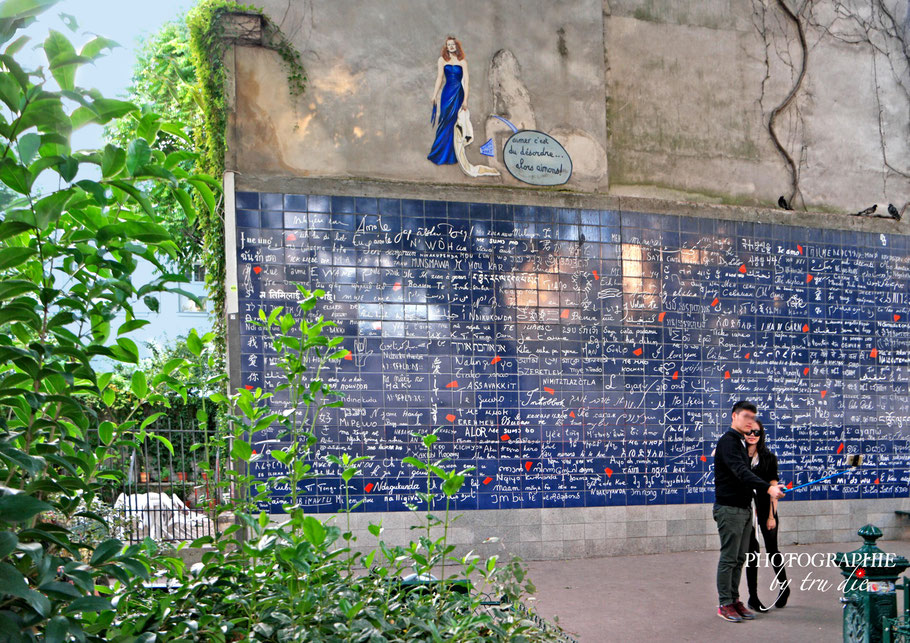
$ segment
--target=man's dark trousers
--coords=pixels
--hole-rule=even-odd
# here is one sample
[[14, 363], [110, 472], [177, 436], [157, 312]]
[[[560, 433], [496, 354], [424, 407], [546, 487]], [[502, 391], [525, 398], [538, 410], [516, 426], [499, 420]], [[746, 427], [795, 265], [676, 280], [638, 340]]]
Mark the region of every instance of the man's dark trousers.
[[713, 516], [717, 525], [721, 543], [721, 552], [717, 570], [717, 588], [721, 605], [728, 605], [739, 600], [739, 589], [743, 567], [750, 542], [750, 532], [753, 528], [751, 508], [745, 508], [716, 504], [713, 508]]

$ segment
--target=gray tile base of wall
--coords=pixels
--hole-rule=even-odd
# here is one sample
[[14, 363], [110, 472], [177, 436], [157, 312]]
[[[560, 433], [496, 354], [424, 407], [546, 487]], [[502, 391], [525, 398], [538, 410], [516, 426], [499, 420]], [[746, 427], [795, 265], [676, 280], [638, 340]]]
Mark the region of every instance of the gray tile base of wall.
[[[479, 510], [461, 513], [449, 528], [449, 543], [456, 545], [456, 554], [463, 555], [471, 551], [482, 557], [516, 555], [525, 560], [547, 560], [719, 549], [719, 542], [710, 504], [555, 509]], [[862, 543], [856, 531], [870, 522], [880, 528], [886, 540], [910, 537], [910, 518], [896, 515], [895, 510], [910, 510], [910, 498], [856, 500], [782, 501], [779, 507], [781, 548], [795, 544], [844, 543], [843, 552], [854, 549]], [[355, 549], [365, 553], [375, 548], [378, 540], [367, 531], [369, 524], [383, 524], [382, 539], [389, 545], [404, 545], [421, 535], [412, 526], [421, 524], [420, 514], [403, 513], [360, 513], [351, 515], [351, 528], [357, 538]], [[345, 530], [344, 516], [337, 516], [330, 522]], [[441, 529], [433, 529], [432, 538], [442, 536]]]

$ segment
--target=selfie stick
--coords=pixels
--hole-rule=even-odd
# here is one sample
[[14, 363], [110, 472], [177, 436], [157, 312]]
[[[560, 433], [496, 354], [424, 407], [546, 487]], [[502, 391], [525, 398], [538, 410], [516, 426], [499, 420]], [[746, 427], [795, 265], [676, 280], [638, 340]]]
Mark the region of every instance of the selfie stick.
[[[829, 479], [847, 472], [850, 469], [844, 469], [846, 470], [836, 472], [822, 478], [802, 484], [787, 490], [788, 493], [810, 485], [812, 485]], [[857, 468], [862, 464], [863, 456], [854, 454], [846, 454], [844, 464], [852, 468]]]

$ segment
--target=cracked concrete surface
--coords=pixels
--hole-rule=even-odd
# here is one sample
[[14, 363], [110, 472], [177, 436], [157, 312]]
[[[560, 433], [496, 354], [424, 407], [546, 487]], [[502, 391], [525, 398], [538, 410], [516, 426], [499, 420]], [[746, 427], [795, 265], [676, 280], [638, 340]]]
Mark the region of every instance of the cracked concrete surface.
[[[798, 208], [855, 213], [873, 203], [903, 206], [910, 200], [910, 0], [585, 0], [570, 4], [527, 0], [475, 0], [430, 6], [416, 0], [399, 0], [365, 12], [355, 0], [327, 3], [263, 0], [264, 8], [301, 52], [310, 84], [304, 96], [295, 102], [288, 95], [285, 74], [275, 53], [242, 46], [231, 53], [238, 108], [232, 115], [228, 168], [261, 174], [531, 188], [510, 177], [470, 179], [454, 166], [436, 166], [425, 159], [434, 132], [429, 123], [434, 64], [443, 37], [451, 32], [462, 38], [471, 71], [470, 107], [475, 130], [489, 130], [484, 138], [503, 139], [505, 126], [488, 118], [506, 106], [515, 118], [566, 138], [579, 171], [565, 188], [580, 191], [755, 205], [774, 205], [780, 195], [794, 196]], [[497, 96], [497, 75], [509, 69], [511, 107]], [[468, 156], [480, 163], [479, 145], [469, 148]]]
[[[772, 203], [797, 188], [807, 207], [857, 210], [871, 203], [894, 202], [900, 209], [910, 198], [910, 74], [907, 42], [910, 38], [910, 4], [905, 0], [830, 0], [819, 2], [800, 0], [753, 0], [749, 3], [613, 0], [608, 25], [607, 48], [610, 53], [611, 189], [635, 194], [635, 184], [651, 191], [658, 188], [725, 196], [727, 201]], [[778, 109], [774, 124], [782, 149], [775, 148], [769, 124]], [[802, 48], [796, 23], [805, 31], [806, 47]], [[802, 63], [806, 63], [805, 80], [798, 86]]]

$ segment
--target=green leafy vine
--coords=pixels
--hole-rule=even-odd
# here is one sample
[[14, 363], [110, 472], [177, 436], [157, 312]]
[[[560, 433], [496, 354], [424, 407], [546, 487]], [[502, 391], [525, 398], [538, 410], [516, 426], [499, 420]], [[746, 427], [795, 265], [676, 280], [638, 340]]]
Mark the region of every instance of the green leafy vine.
[[[231, 14], [255, 15], [261, 19], [262, 35], [260, 44], [279, 53], [286, 75], [292, 100], [300, 97], [305, 91], [307, 78], [299, 53], [287, 40], [276, 25], [259, 8], [226, 0], [201, 0], [188, 14], [186, 20], [190, 37], [190, 45], [203, 111], [202, 126], [195, 131], [200, 170], [216, 177], [222, 176], [225, 170], [227, 109], [224, 90], [228, 75], [224, 65], [225, 54], [232, 43], [225, 33], [225, 17]], [[202, 261], [206, 268], [206, 281], [212, 308], [214, 331], [221, 354], [226, 344], [225, 313], [225, 246], [223, 204], [219, 204], [208, 215], [199, 217], [198, 223], [203, 239]]]

